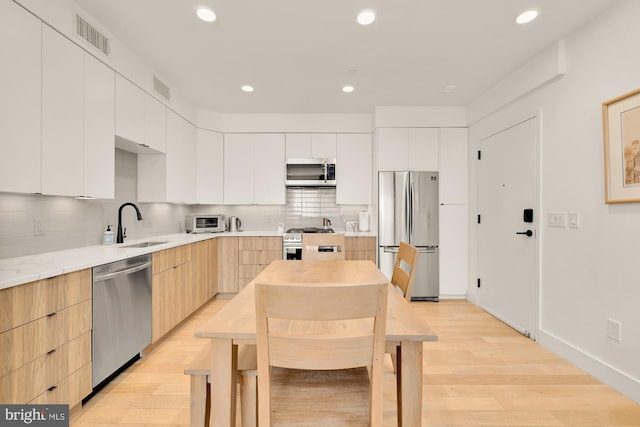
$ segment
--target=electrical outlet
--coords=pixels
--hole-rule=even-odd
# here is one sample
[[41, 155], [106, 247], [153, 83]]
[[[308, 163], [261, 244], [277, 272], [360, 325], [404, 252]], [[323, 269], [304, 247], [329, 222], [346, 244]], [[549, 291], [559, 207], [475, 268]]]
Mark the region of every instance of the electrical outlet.
[[568, 212], [567, 215], [567, 223], [569, 228], [579, 228], [579, 212]]
[[145, 216], [143, 219], [143, 227], [149, 228], [153, 227], [153, 225], [152, 218], [150, 217]]
[[46, 230], [46, 222], [45, 218], [35, 218], [34, 221], [34, 234], [37, 235], [44, 235]]
[[548, 225], [551, 227], [566, 227], [566, 212], [548, 212]]
[[621, 323], [618, 321], [612, 319], [608, 319], [607, 324], [607, 336], [610, 338], [619, 342], [621, 341]]

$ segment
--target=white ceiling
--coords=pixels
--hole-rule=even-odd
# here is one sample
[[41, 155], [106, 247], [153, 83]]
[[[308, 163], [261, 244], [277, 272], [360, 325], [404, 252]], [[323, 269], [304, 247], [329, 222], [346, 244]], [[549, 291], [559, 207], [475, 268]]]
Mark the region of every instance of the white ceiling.
[[[145, 62], [176, 92], [195, 106], [225, 113], [372, 113], [375, 106], [466, 105], [555, 40], [564, 38], [610, 6], [614, 0], [231, 0], [75, 0], [106, 30], [125, 44]], [[198, 5], [208, 5], [217, 13], [217, 21], [209, 24], [198, 19], [194, 11]], [[377, 14], [376, 21], [367, 27], [356, 24], [356, 13], [365, 8], [373, 8]], [[539, 10], [539, 18], [529, 24], [517, 25], [514, 21], [517, 14], [532, 7]], [[340, 90], [345, 83], [352, 83], [356, 90], [348, 95]], [[255, 91], [249, 95], [239, 90], [242, 84], [254, 85]], [[442, 91], [448, 84], [458, 87], [452, 94]]]

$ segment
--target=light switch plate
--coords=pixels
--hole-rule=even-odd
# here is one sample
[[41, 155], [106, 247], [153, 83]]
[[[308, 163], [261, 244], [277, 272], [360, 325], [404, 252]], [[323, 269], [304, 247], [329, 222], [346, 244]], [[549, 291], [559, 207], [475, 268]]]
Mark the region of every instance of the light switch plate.
[[569, 228], [579, 228], [580, 224], [579, 223], [579, 212], [574, 211], [572, 212], [568, 212], [567, 215], [567, 224]]
[[34, 234], [37, 235], [43, 235], [45, 234], [46, 226], [46, 222], [45, 218], [35, 218], [34, 221]]
[[566, 227], [566, 212], [548, 212], [548, 225], [551, 227]]

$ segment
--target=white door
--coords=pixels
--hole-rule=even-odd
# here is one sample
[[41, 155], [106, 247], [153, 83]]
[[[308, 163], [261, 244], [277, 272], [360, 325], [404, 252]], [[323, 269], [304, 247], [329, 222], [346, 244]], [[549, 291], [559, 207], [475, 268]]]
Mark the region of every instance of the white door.
[[[537, 226], [540, 216], [537, 200], [537, 118], [532, 118], [484, 139], [480, 144], [481, 154], [478, 166], [478, 200], [480, 219], [478, 226], [478, 267], [479, 277], [478, 302], [480, 307], [526, 335], [535, 339], [538, 301], [538, 285]], [[525, 222], [524, 209], [533, 209], [533, 222]]]

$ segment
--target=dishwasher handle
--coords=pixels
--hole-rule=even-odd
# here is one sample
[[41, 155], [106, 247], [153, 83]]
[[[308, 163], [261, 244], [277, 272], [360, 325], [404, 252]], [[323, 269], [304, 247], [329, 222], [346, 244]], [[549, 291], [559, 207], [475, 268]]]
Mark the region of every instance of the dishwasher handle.
[[102, 281], [114, 278], [125, 275], [132, 274], [139, 271], [143, 270], [152, 266], [152, 261], [151, 261], [132, 267], [126, 269], [99, 275], [94, 278], [94, 282]]

